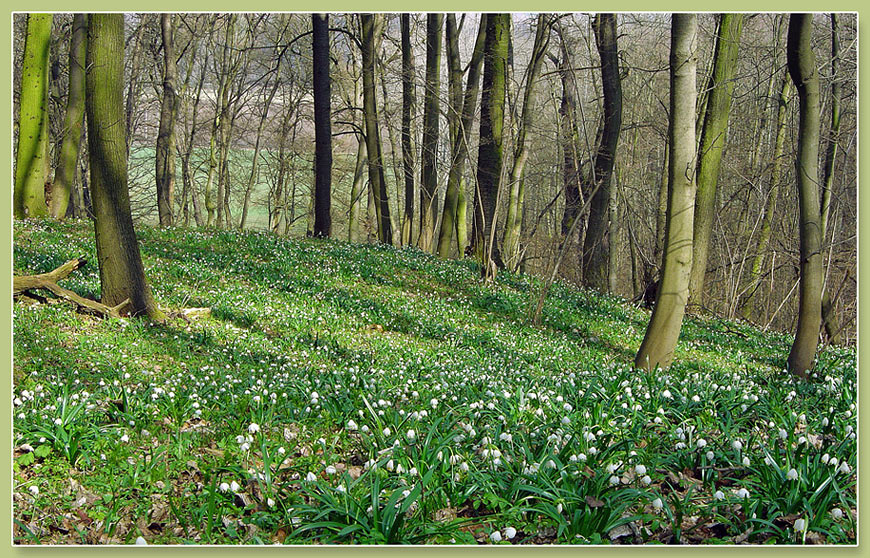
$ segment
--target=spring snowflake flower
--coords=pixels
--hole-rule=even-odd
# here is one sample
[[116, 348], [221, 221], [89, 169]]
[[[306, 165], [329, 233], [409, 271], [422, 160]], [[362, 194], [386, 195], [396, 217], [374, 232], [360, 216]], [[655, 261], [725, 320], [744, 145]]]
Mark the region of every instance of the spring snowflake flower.
[[251, 423], [248, 427], [248, 432], [252, 434], [254, 434], [260, 431], [260, 427], [259, 425], [255, 423]]
[[330, 475], [334, 474], [338, 471], [337, 470], [334, 466], [330, 465], [325, 468], [325, 472]]
[[413, 429], [409, 429], [406, 434], [407, 439], [410, 441], [414, 441], [416, 438], [416, 433]]
[[749, 467], [751, 462], [748, 456], [744, 456], [742, 462], [745, 467]]
[[645, 475], [647, 471], [646, 467], [644, 465], [640, 464], [635, 466], [635, 471], [637, 475]]
[[706, 440], [702, 438], [701, 438], [697, 440], [696, 444], [698, 448], [702, 448], [706, 446], [707, 444]]
[[670, 391], [666, 389], [662, 394], [662, 397], [669, 399], [672, 399], [672, 395]]
[[29, 490], [34, 497], [38, 496], [39, 494], [39, 490], [38, 486], [34, 485], [32, 486], [30, 486], [28, 490]]
[[309, 482], [313, 482], [316, 481], [316, 477], [314, 473], [312, 472], [308, 472], [305, 480]]
[[494, 532], [490, 534], [490, 537], [491, 541], [496, 542], [500, 542], [502, 539], [501, 533], [498, 531], [494, 531]]
[[230, 488], [229, 484], [225, 482], [221, 482], [218, 488], [220, 492], [227, 492]]
[[614, 475], [610, 477], [609, 481], [610, 485], [615, 485], [619, 484], [619, 477], [615, 475]]
[[652, 501], [652, 505], [655, 510], [659, 510], [663, 509], [663, 503], [661, 499], [657, 497]]
[[801, 518], [800, 518], [796, 520], [794, 524], [794, 528], [795, 532], [801, 532], [806, 531], [807, 527], [807, 523], [805, 519]]
[[358, 424], [352, 419], [347, 422], [347, 427], [346, 425], [347, 430], [352, 431], [354, 431], [358, 429]]
[[125, 434], [121, 436], [120, 441], [125, 443], [129, 441], [129, 436], [126, 434]]
[[385, 427], [383, 430], [383, 434], [385, 437], [389, 437], [390, 436], [392, 432], [389, 427]]
[[839, 520], [843, 518], [843, 511], [839, 508], [833, 508], [830, 513], [833, 519], [835, 520]]
[[275, 506], [275, 502], [272, 498], [268, 498], [267, 500], [267, 504], [270, 508]]
[[504, 535], [506, 539], [512, 539], [516, 536], [517, 532], [515, 528], [511, 527], [506, 527], [504, 530]]
[[743, 445], [741, 441], [737, 440], [735, 440], [732, 444], [733, 449], [737, 451], [741, 451], [743, 447]]
[[845, 460], [840, 463], [839, 469], [838, 467], [839, 472], [844, 474], [848, 474], [851, 472], [851, 468], [849, 464]]
[[741, 488], [737, 490], [736, 495], [739, 498], [748, 498], [750, 494], [748, 490], [745, 488]]
[[725, 495], [721, 490], [717, 490], [713, 495], [714, 499], [719, 500], [724, 500], [725, 496]]
[[146, 545], [148, 544], [146, 540], [142, 536], [138, 536], [135, 542], [135, 545]]
[[791, 468], [787, 473], [786, 476], [787, 480], [797, 480], [799, 475], [795, 468]]
[[641, 479], [641, 483], [648, 486], [650, 484], [651, 484], [652, 479], [651, 478], [649, 475], [644, 475]]

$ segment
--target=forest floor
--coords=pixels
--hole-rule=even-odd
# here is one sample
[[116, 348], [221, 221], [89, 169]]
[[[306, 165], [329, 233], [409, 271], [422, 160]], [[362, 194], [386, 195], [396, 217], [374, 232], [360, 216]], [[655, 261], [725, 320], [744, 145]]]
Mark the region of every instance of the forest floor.
[[[672, 369], [649, 375], [631, 367], [650, 313], [623, 300], [556, 283], [550, 293], [539, 328], [528, 323], [541, 281], [531, 276], [501, 273], [494, 284], [483, 284], [473, 262], [440, 260], [416, 250], [322, 240], [294, 240], [266, 234], [140, 227], [139, 233], [146, 272], [158, 304], [170, 314], [166, 324], [83, 315], [65, 301], [13, 305], [14, 345], [14, 541], [18, 544], [133, 543], [139, 536], [150, 544], [396, 543], [467, 544], [811, 543], [856, 544], [856, 349], [826, 346], [809, 381], [795, 381], [782, 371], [791, 338], [711, 317], [687, 317]], [[96, 262], [92, 225], [34, 220], [14, 223], [14, 273], [44, 273], [81, 254]], [[70, 290], [97, 299], [100, 278], [93, 262], [62, 282]]]

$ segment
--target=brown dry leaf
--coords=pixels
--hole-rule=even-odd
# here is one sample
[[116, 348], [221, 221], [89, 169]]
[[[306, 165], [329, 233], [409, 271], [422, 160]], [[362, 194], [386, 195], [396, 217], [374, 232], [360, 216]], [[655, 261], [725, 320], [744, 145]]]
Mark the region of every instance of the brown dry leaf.
[[219, 458], [223, 458], [225, 453], [221, 450], [214, 449], [210, 448], [206, 447], [208, 448], [204, 448], [204, 451], [209, 454], [215, 456]]
[[457, 518], [457, 510], [451, 507], [440, 509], [435, 512], [435, 521], [451, 521]]
[[587, 495], [585, 499], [586, 504], [591, 508], [597, 508], [602, 507], [606, 504], [601, 500], [597, 499], [591, 496]]

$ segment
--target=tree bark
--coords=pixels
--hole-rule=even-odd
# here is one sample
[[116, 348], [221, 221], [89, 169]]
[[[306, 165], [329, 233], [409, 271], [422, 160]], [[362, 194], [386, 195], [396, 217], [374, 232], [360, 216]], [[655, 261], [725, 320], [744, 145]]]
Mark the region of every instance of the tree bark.
[[[467, 238], [465, 214], [459, 216], [460, 200], [465, 201], [463, 177], [468, 150], [469, 139], [477, 102], [486, 33], [487, 15], [482, 13], [476, 40], [468, 68], [466, 85], [461, 107], [455, 106], [451, 109], [460, 113], [455, 132], [451, 140], [451, 160], [439, 235], [437, 253], [442, 260], [449, 256], [451, 245], [455, 234], [457, 239], [459, 257], [462, 257]], [[458, 74], [455, 69], [460, 66], [459, 59], [458, 38], [455, 26], [451, 24], [448, 15], [447, 41], [448, 68], [455, 68], [449, 74], [451, 80], [459, 79], [460, 83], [450, 87], [461, 87], [461, 69]], [[460, 239], [460, 228], [464, 237]], [[453, 103], [458, 101], [453, 97]]]
[[124, 23], [122, 14], [97, 14], [89, 15], [87, 44], [86, 111], [87, 115], [92, 197], [95, 217], [95, 239], [101, 286], [101, 302], [107, 306], [115, 306], [130, 298], [129, 312], [133, 315], [142, 315], [154, 320], [163, 321], [163, 313], [158, 309], [147, 283], [131, 216], [127, 179], [127, 161], [123, 93]]
[[67, 103], [64, 125], [64, 134], [52, 189], [51, 206], [51, 215], [56, 219], [63, 219], [67, 212], [80, 152], [84, 115], [85, 65], [87, 30], [87, 14], [74, 14], [72, 32], [70, 40], [69, 63], [69, 83]]
[[724, 149], [736, 71], [739, 42], [742, 29], [743, 14], [720, 14], [713, 66], [708, 88], [709, 92], [700, 141], [697, 168], [697, 189], [694, 216], [693, 261], [689, 285], [689, 305], [702, 305], [709, 247], [715, 213], [715, 200], [721, 160]]
[[510, 195], [508, 201], [503, 242], [503, 254], [506, 266], [513, 271], [519, 267], [519, 242], [521, 234], [525, 188], [524, 175], [525, 164], [529, 153], [527, 135], [535, 113], [535, 96], [538, 77], [549, 41], [550, 33], [550, 15], [539, 13], [536, 24], [536, 33], [531, 56], [526, 73], [526, 84], [523, 96], [523, 103], [514, 151], [514, 158], [509, 177]]
[[[410, 34], [410, 14], [405, 13], [400, 15], [402, 63], [402, 117], [401, 144], [405, 190], [404, 211], [402, 222], [402, 233], [401, 242], [404, 247], [411, 244], [412, 240], [415, 194], [414, 171], [414, 156], [411, 125], [415, 102], [414, 63]], [[358, 153], [358, 165], [361, 151], [364, 157], [364, 148], [361, 143]]]
[[436, 224], [438, 199], [437, 195], [438, 181], [436, 163], [439, 131], [440, 105], [440, 69], [443, 14], [427, 14], [426, 62], [426, 72], [424, 102], [424, 116], [421, 161], [421, 211], [419, 241], [420, 249], [427, 252], [432, 251]]
[[755, 321], [759, 293], [761, 272], [771, 235], [774, 211], [778, 194], [784, 152], [789, 99], [791, 83], [787, 70], [783, 76], [777, 112], [777, 130], [772, 159], [772, 165], [767, 202], [765, 206], [761, 227], [756, 249], [747, 283], [748, 294], [744, 303], [742, 314], [747, 321]]
[[506, 76], [511, 14], [487, 14], [487, 27], [485, 40], [477, 176], [472, 242], [481, 263], [481, 273], [485, 279], [494, 279], [495, 267], [502, 268], [503, 264], [495, 239], [497, 202], [499, 195], [503, 157], [502, 151]]
[[331, 123], [331, 90], [329, 70], [330, 60], [328, 21], [328, 14], [312, 14], [313, 36], [313, 78], [315, 133], [315, 182], [314, 205], [314, 221], [313, 236], [318, 237], [328, 237], [331, 233], [331, 182], [332, 160]]
[[156, 149], [155, 175], [156, 179], [158, 216], [160, 227], [172, 226], [173, 222], [175, 174], [175, 123], [177, 112], [177, 94], [176, 90], [177, 74], [175, 53], [173, 36], [174, 32], [171, 14], [165, 13], [160, 15], [161, 32], [164, 54], [163, 93], [161, 105], [160, 118]]
[[601, 291], [609, 291], [609, 253], [611, 249], [611, 241], [609, 232], [611, 191], [611, 184], [622, 119], [622, 91], [618, 60], [616, 14], [598, 14], [593, 21], [593, 28], [601, 61], [602, 88], [604, 93], [602, 130], [599, 136], [600, 142], [596, 151], [591, 179], [597, 187], [591, 201], [589, 217], [584, 241], [582, 267], [585, 284]]
[[823, 278], [821, 246], [821, 221], [818, 185], [818, 163], [820, 116], [819, 81], [814, 53], [811, 48], [813, 14], [792, 14], [789, 21], [787, 51], [788, 69], [798, 94], [800, 103], [799, 118], [798, 152], [796, 162], [797, 182], [799, 197], [800, 253], [800, 276], [798, 322], [794, 341], [787, 360], [787, 368], [793, 374], [803, 377], [812, 369], [819, 338], [821, 322], [821, 297]]
[[693, 211], [695, 192], [694, 182], [696, 77], [697, 69], [697, 16], [693, 14], [674, 14], [671, 20], [670, 90], [668, 206], [662, 276], [651, 318], [643, 341], [635, 358], [635, 366], [648, 372], [669, 367], [673, 360], [687, 301], [689, 275], [692, 264]]
[[46, 149], [48, 145], [49, 114], [47, 109], [48, 89], [49, 49], [53, 14], [33, 14], [27, 15], [27, 30], [21, 76], [19, 126], [14, 193], [14, 216], [18, 219], [47, 216], [48, 210], [45, 199], [46, 163]]
[[377, 223], [378, 241], [385, 244], [392, 244], [392, 228], [390, 218], [388, 195], [385, 181], [377, 109], [374, 70], [377, 37], [381, 31], [381, 14], [361, 14], [362, 42], [361, 40], [363, 89], [363, 108], [365, 123], [370, 187], [373, 193]]

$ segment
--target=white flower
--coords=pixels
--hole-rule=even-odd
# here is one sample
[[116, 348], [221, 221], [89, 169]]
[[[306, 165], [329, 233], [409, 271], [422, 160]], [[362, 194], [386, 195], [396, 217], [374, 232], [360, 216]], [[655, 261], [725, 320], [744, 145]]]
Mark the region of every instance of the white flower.
[[221, 482], [218, 488], [220, 492], [227, 492], [230, 488], [229, 484], [225, 482]]
[[713, 460], [715, 456], [713, 451], [708, 451], [706, 454], [706, 459], [710, 461], [712, 461]]
[[54, 424], [60, 426], [58, 425], [62, 425], [63, 421], [60, 418], [56, 418], [55, 420], [54, 418]]
[[248, 442], [244, 442], [240, 447], [241, 450], [244, 451], [248, 451], [250, 447], [250, 445]]
[[500, 532], [498, 531], [494, 531], [494, 532], [490, 534], [490, 539], [494, 542], [498, 542], [502, 540], [502, 537]]
[[851, 468], [849, 464], [845, 460], [840, 463], [839, 469], [838, 467], [839, 472], [844, 473], [842, 474], [847, 474], [851, 472]]
[[660, 510], [663, 508], [663, 503], [661, 499], [657, 497], [652, 502], [653, 509]]
[[252, 434], [253, 434], [257, 433], [260, 429], [259, 425], [255, 423], [251, 423], [248, 427], [248, 432]]
[[355, 421], [351, 419], [347, 423], [347, 427], [346, 425], [347, 430], [353, 431], [357, 430], [358, 426], [355, 422]]
[[735, 440], [732, 444], [733, 449], [737, 451], [741, 451], [743, 447], [743, 445], [741, 441], [737, 440]]
[[239, 484], [234, 480], [235, 481], [232, 481], [230, 485], [230, 489], [234, 492], [236, 492], [241, 488]]
[[694, 402], [698, 402], [700, 401], [700, 397], [698, 395], [694, 395], [692, 398], [693, 403]]
[[346, 493], [347, 489], [346, 489], [345, 485], [341, 484], [336, 487], [336, 490], [343, 493]]
[[780, 438], [784, 440], [785, 439], [786, 439], [788, 435], [787, 431], [781, 428], [780, 428], [778, 432]]
[[391, 435], [391, 431], [389, 427], [385, 427], [383, 430], [383, 435], [388, 437], [389, 436]]
[[504, 530], [504, 535], [506, 539], [512, 539], [516, 536], [517, 532], [515, 528], [511, 527], [506, 527]]
[[647, 471], [645, 466], [641, 464], [635, 466], [635, 471], [637, 475], [645, 475]]
[[309, 482], [313, 482], [316, 481], [316, 477], [314, 473], [312, 472], [308, 472], [305, 480]]
[[702, 438], [701, 438], [697, 440], [696, 444], [698, 448], [702, 448], [706, 446], [707, 444], [706, 440]]
[[337, 470], [336, 469], [334, 466], [330, 465], [325, 468], [325, 472], [330, 475], [335, 474]]
[[723, 500], [725, 497], [725, 495], [721, 490], [717, 490], [714, 494], [714, 499], [719, 500]]
[[795, 468], [791, 468], [787, 473], [786, 478], [789, 480], [797, 480], [799, 475]]
[[566, 416], [561, 419], [561, 424], [565, 425], [569, 425], [571, 421], [569, 417]]
[[610, 485], [617, 485], [619, 482], [619, 477], [615, 475], [614, 475], [610, 477], [609, 481]]
[[136, 538], [135, 545], [146, 545], [148, 544], [144, 537], [140, 536]]
[[826, 453], [821, 457], [821, 461], [823, 464], [827, 464], [829, 462], [830, 458], [829, 454], [827, 453]]
[[843, 515], [843, 511], [839, 508], [835, 508], [830, 511], [831, 515], [834, 520], [838, 520], [842, 519]]
[[416, 438], [416, 433], [413, 429], [409, 429], [406, 434], [406, 436], [410, 441], [414, 441]]
[[275, 502], [272, 498], [268, 498], [267, 501], [268, 508], [269, 507], [273, 507], [275, 506]]
[[745, 467], [749, 467], [751, 462], [748, 456], [744, 456], [742, 462]]
[[642, 484], [647, 485], [651, 484], [651, 477], [648, 475], [644, 475], [641, 479]]
[[794, 530], [797, 532], [801, 532], [806, 531], [807, 527], [807, 523], [805, 519], [801, 518], [800, 518], [795, 521], [794, 526]]
[[39, 494], [39, 490], [38, 486], [34, 485], [32, 486], [30, 486], [28, 490], [29, 490], [34, 497], [38, 496]]
[[748, 498], [750, 494], [748, 490], [745, 488], [741, 488], [737, 490], [736, 495], [737, 497], [742, 498]]
[[670, 391], [666, 389], [662, 394], [663, 397], [669, 399], [673, 398], [672, 397], [672, 395]]

